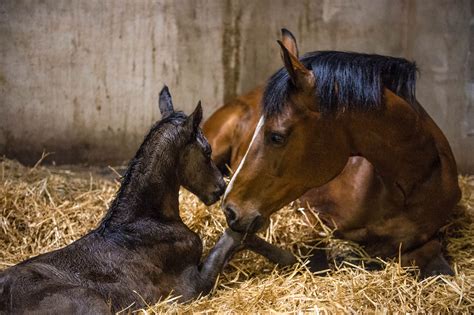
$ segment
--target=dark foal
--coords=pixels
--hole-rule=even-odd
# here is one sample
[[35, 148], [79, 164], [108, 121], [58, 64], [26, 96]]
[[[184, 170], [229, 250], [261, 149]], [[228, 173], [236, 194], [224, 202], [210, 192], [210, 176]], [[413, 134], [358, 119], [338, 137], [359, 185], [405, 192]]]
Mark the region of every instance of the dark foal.
[[[201, 265], [202, 245], [200, 238], [183, 223], [179, 215], [178, 194], [181, 185], [195, 194], [207, 205], [216, 202], [224, 191], [225, 184], [219, 171], [211, 160], [211, 149], [198, 126], [203, 116], [200, 103], [190, 117], [174, 111], [170, 95], [166, 86], [160, 93], [159, 104], [163, 119], [153, 126], [129, 166], [117, 195], [104, 219], [97, 228], [73, 243], [61, 249], [29, 259], [0, 273], [0, 313], [69, 313], [92, 314], [115, 312], [128, 307], [132, 309], [143, 307], [171, 294], [179, 296], [181, 301], [187, 301], [211, 290], [218, 274], [226, 263], [237, 250], [243, 248], [243, 235], [227, 230]], [[248, 247], [264, 254], [275, 261], [285, 264], [294, 262], [293, 257], [253, 236], [247, 240]]]

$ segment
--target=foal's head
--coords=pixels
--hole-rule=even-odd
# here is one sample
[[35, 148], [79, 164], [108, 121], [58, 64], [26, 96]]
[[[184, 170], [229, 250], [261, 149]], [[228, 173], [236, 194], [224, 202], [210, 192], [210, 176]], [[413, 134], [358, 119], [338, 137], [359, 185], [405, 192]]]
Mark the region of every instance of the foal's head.
[[200, 101], [192, 114], [187, 117], [182, 113], [174, 111], [172, 100], [168, 88], [165, 86], [160, 93], [159, 104], [160, 111], [163, 117], [162, 123], [168, 121], [174, 125], [179, 136], [179, 142], [185, 143], [178, 154], [177, 169], [176, 168], [178, 179], [181, 185], [194, 194], [207, 205], [215, 203], [221, 196], [225, 188], [225, 184], [221, 173], [211, 159], [211, 148], [203, 134], [199, 125], [202, 119], [202, 109]]

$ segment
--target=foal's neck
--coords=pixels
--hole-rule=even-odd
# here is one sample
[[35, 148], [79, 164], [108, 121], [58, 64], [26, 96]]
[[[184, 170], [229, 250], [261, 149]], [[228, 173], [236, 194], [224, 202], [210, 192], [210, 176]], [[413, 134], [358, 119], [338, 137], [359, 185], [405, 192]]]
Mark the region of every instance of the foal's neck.
[[163, 221], [171, 221], [180, 220], [179, 211], [179, 191], [180, 185], [177, 172], [177, 163], [179, 151], [175, 142], [157, 136], [158, 140], [149, 140], [155, 143], [150, 143], [144, 142], [134, 158], [130, 163], [118, 193], [101, 225], [103, 227], [112, 227], [134, 222], [140, 219]]

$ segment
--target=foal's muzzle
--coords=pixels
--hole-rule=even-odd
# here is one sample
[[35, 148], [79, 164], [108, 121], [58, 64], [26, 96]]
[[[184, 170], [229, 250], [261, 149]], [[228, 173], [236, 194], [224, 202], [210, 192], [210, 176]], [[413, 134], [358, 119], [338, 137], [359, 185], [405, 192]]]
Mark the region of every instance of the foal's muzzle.
[[218, 201], [224, 192], [226, 188], [226, 185], [223, 179], [221, 179], [217, 184], [215, 190], [208, 196], [202, 200], [208, 206], [213, 204]]

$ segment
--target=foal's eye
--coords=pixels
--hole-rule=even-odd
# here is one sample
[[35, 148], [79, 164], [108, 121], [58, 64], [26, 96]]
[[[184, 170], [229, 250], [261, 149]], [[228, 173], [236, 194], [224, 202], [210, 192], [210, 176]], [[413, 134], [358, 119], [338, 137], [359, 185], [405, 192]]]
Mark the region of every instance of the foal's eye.
[[279, 133], [273, 132], [272, 132], [269, 137], [272, 144], [276, 146], [281, 146], [285, 144], [286, 140], [286, 139], [285, 135]]

